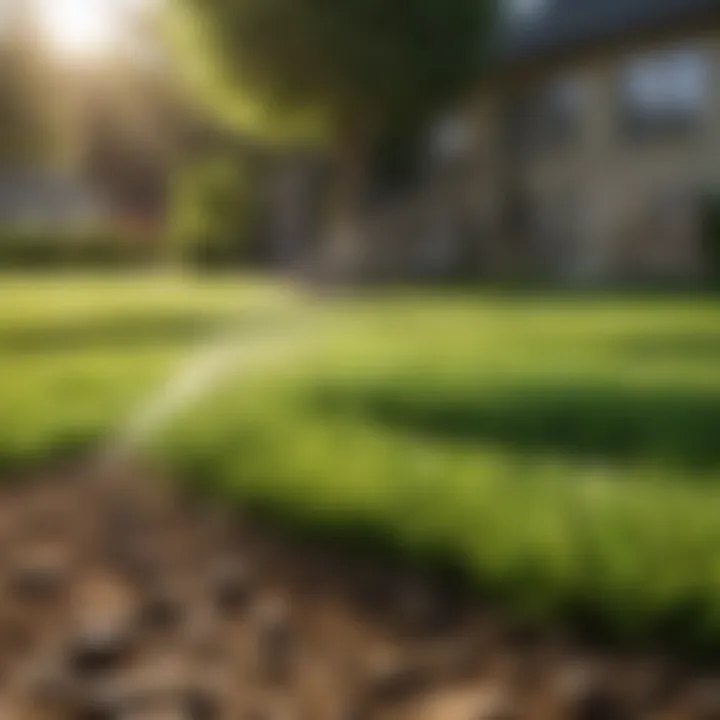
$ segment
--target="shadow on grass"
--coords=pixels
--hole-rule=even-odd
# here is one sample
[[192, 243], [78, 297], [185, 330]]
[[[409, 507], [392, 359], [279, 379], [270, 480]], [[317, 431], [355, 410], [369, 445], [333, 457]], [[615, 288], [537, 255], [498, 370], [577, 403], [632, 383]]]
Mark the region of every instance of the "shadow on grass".
[[[54, 355], [81, 351], [137, 349], [191, 344], [229, 320], [229, 315], [216, 312], [198, 313], [165, 313], [151, 312], [140, 316], [114, 316], [44, 324], [31, 327], [5, 327], [0, 330], [0, 353], [16, 355]], [[246, 320], [248, 325], [256, 325], [252, 317]]]
[[720, 466], [720, 393], [674, 389], [658, 390], [638, 389], [589, 383], [559, 383], [553, 384], [521, 384], [503, 387], [468, 387], [465, 393], [433, 393], [431, 388], [388, 385], [383, 387], [323, 387], [313, 399], [326, 411], [349, 414], [432, 439], [467, 442], [492, 442], [512, 448], [520, 453], [549, 452], [596, 459], [646, 460], [699, 469]]
[[639, 359], [651, 361], [664, 360], [696, 361], [705, 363], [720, 361], [720, 331], [711, 333], [671, 333], [632, 339], [622, 343], [621, 349], [628, 354]]

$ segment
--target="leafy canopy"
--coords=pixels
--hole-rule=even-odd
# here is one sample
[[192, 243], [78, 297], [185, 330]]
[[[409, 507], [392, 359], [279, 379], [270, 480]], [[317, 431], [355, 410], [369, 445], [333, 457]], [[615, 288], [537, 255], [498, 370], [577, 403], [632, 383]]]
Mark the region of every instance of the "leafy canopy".
[[192, 25], [218, 63], [212, 66], [223, 82], [273, 115], [294, 111], [309, 112], [328, 121], [333, 129], [350, 124], [380, 129], [422, 117], [451, 99], [473, 79], [482, 58], [485, 34], [490, 24], [491, 0], [178, 0], [193, 15]]

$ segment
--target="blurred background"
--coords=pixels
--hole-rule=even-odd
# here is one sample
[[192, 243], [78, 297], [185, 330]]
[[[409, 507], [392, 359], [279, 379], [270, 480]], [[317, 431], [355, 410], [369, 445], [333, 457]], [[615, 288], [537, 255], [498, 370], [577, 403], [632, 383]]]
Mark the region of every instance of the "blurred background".
[[207, 10], [191, 2], [155, 0], [5, 0], [2, 7], [3, 105], [1, 197], [4, 264], [101, 262], [151, 264], [179, 262], [227, 269], [248, 266], [377, 281], [474, 278], [568, 284], [706, 284], [716, 277], [718, 153], [717, 9], [711, 1], [678, 2], [659, 9], [637, 0], [630, 9], [602, 7], [588, 0], [576, 8], [556, 0], [457, 0], [451, 8], [415, 7], [390, 12], [360, 5], [322, 13], [312, 7], [244, 8], [227, 1]]
[[720, 639], [720, 299], [720, 1], [708, 0], [0, 0], [0, 685], [0, 716], [11, 718], [418, 718], [449, 720], [528, 718], [710, 718], [718, 715], [717, 650]]

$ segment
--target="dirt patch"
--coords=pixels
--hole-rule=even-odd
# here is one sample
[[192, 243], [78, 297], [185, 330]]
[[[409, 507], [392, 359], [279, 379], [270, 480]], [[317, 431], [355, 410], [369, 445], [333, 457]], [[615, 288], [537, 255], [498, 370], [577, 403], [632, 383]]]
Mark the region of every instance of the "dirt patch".
[[406, 570], [356, 558], [317, 544], [301, 546], [249, 518], [200, 507], [137, 469], [100, 478], [95, 471], [77, 470], [44, 477], [0, 490], [0, 718], [11, 720], [130, 720], [180, 718], [191, 720], [457, 720], [677, 718], [720, 719], [720, 680], [667, 657], [627, 656], [583, 647], [558, 633], [530, 633], [474, 603], [463, 593]]

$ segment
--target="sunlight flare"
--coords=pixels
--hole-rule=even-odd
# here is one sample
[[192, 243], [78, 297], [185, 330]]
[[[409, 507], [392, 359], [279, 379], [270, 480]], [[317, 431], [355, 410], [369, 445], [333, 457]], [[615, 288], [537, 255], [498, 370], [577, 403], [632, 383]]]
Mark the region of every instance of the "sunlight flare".
[[74, 56], [90, 56], [105, 53], [120, 40], [120, 25], [123, 0], [38, 0], [41, 23], [49, 42], [61, 53]]

